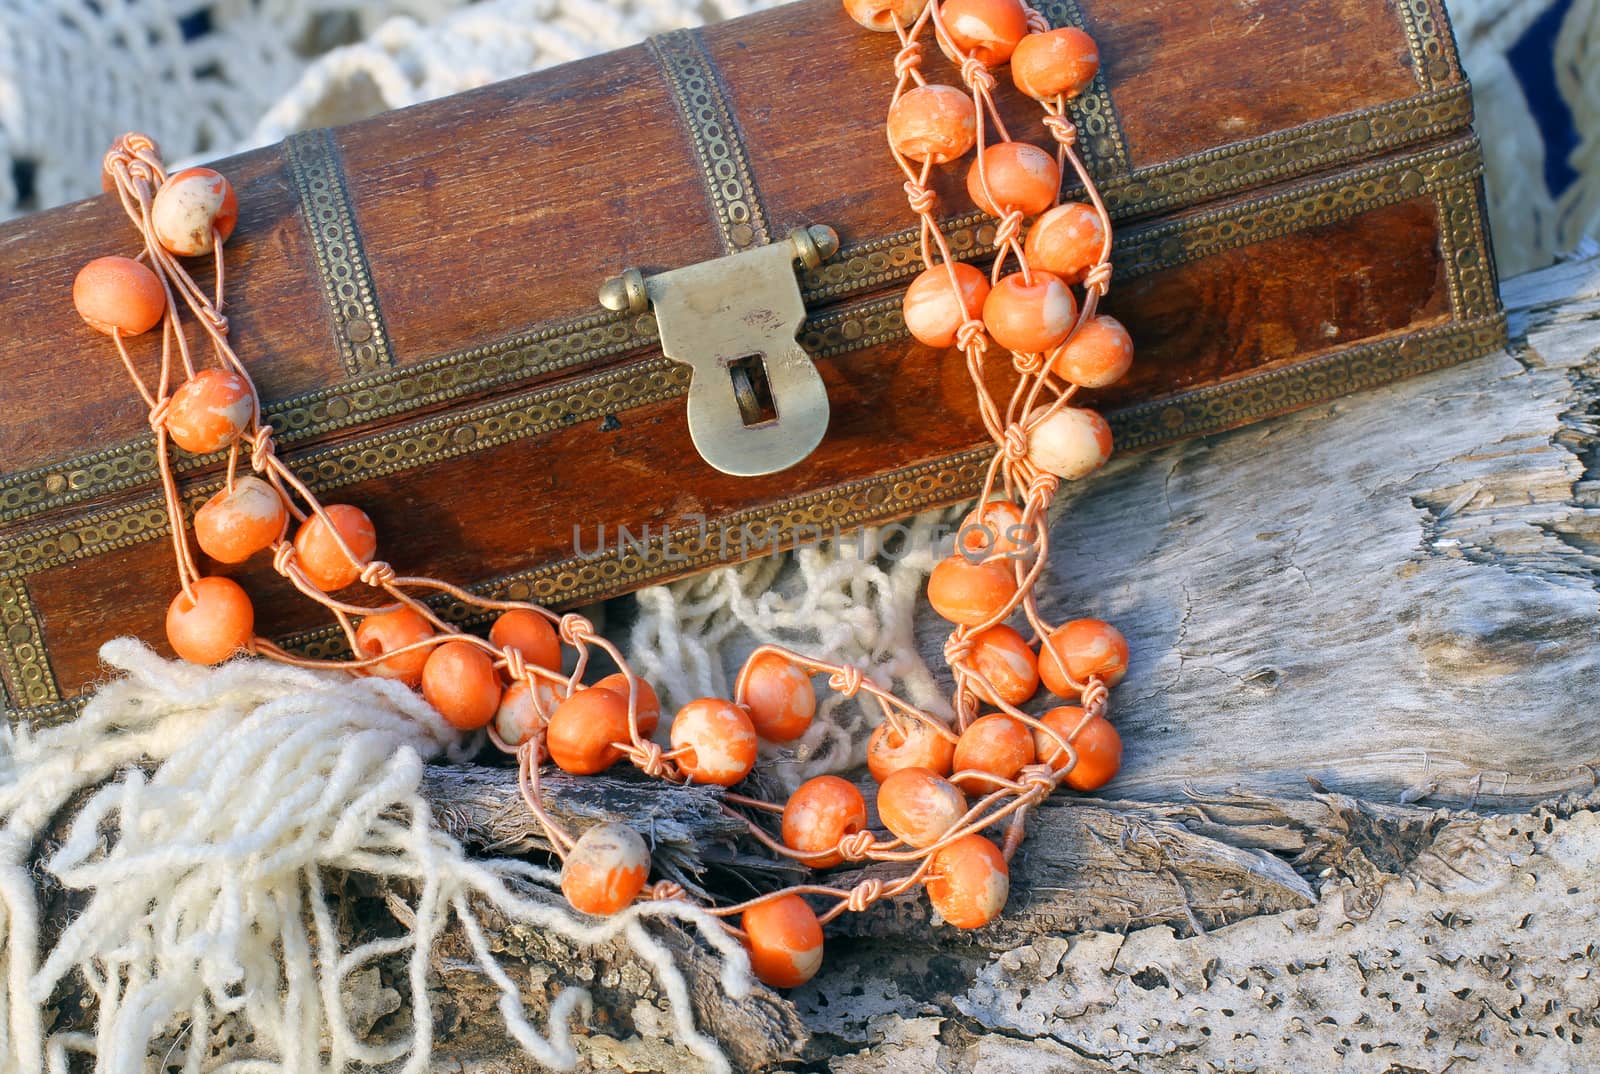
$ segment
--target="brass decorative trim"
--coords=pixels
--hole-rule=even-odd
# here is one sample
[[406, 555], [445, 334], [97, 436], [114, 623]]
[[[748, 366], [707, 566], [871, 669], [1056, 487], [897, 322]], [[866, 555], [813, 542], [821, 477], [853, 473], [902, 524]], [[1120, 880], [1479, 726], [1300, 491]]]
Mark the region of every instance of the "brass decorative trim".
[[[1472, 116], [1469, 87], [1457, 84], [1408, 100], [1315, 123], [1214, 150], [1136, 172], [1101, 187], [1112, 213], [1125, 217], [1207, 200], [1237, 190], [1289, 179], [1356, 158], [1403, 147], [1466, 128]], [[817, 269], [805, 271], [802, 289], [808, 301], [817, 302], [911, 278], [921, 267], [917, 231], [908, 230], [848, 247]], [[944, 221], [948, 238], [958, 259], [975, 260], [994, 254], [992, 222], [982, 212], [969, 212]]]
[[[1068, 104], [1068, 109], [1079, 130], [1079, 147], [1084, 157], [1085, 164], [1097, 182], [1128, 174], [1132, 170], [1126, 144], [1103, 72], [1098, 72], [1089, 86]], [[1054, 28], [1070, 26], [1091, 32], [1076, 0], [1044, 0], [1037, 7]]]
[[1437, 200], [1441, 221], [1440, 240], [1453, 311], [1458, 318], [1469, 319], [1499, 307], [1498, 287], [1477, 183], [1453, 185], [1441, 191]]
[[677, 30], [648, 39], [647, 45], [666, 78], [698, 158], [713, 215], [720, 230], [726, 252], [731, 254], [773, 242], [755, 184], [748, 153], [714, 66], [694, 30]]
[[59, 689], [45, 650], [41, 628], [24, 580], [19, 579], [0, 579], [0, 636], [0, 661], [5, 667], [10, 702], [20, 708], [47, 705], [60, 699]]
[[354, 220], [354, 211], [332, 130], [318, 129], [293, 134], [284, 142], [284, 155], [312, 243], [316, 264], [333, 323], [334, 343], [348, 375], [355, 376], [394, 365], [392, 348], [377, 300], [373, 277]]
[[1486, 354], [1505, 346], [1506, 320], [1502, 313], [1470, 321], [1452, 323], [1397, 338], [1362, 344], [1278, 369], [1249, 375], [1233, 381], [1107, 413], [1119, 450], [1144, 448], [1179, 439], [1221, 431], [1263, 417], [1319, 403]]
[[1417, 84], [1426, 91], [1442, 83], [1461, 80], [1461, 75], [1450, 24], [1442, 5], [1432, 0], [1394, 0], [1404, 26]]

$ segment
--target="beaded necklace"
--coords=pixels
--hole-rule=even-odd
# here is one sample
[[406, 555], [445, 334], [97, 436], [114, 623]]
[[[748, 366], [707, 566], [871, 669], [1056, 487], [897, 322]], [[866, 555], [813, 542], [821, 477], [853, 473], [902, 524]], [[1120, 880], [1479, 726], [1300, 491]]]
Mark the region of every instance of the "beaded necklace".
[[[861, 860], [905, 865], [898, 879], [796, 885], [709, 910], [746, 944], [756, 974], [774, 987], [795, 987], [822, 964], [823, 924], [921, 886], [943, 920], [962, 929], [983, 926], [1001, 912], [1029, 811], [1063, 784], [1082, 792], [1104, 786], [1119, 768], [1122, 742], [1108, 720], [1109, 691], [1126, 673], [1128, 644], [1111, 625], [1088, 618], [1053, 626], [1041, 616], [1033, 593], [1048, 561], [1047, 510], [1062, 480], [1085, 477], [1111, 454], [1111, 430], [1095, 411], [1070, 405], [1079, 391], [1119, 380], [1133, 359], [1128, 332], [1096, 308], [1110, 286], [1111, 219], [1079, 154], [1065, 102], [1088, 86], [1100, 67], [1095, 43], [1079, 29], [1055, 29], [1021, 0], [843, 0], [861, 26], [898, 36], [886, 135], [919, 228], [924, 267], [904, 295], [905, 324], [920, 343], [963, 351], [984, 425], [997, 447], [979, 503], [927, 583], [933, 610], [955, 625], [943, 651], [955, 681], [953, 723], [907, 703], [854, 668], [764, 644], [744, 664], [730, 699], [700, 698], [677, 710], [665, 749], [653, 739], [662, 711], [656, 694], [587, 619], [522, 602], [488, 600], [442, 580], [402, 574], [377, 556], [376, 528], [357, 505], [321, 503], [277, 454], [253, 381], [230, 343], [222, 249], [237, 223], [237, 199], [226, 177], [203, 167], [167, 174], [154, 143], [137, 133], [120, 137], [104, 158], [104, 187], [115, 193], [143, 243], [138, 257], [98, 257], [77, 274], [72, 297], [85, 322], [109, 336], [149, 413], [180, 585], [165, 618], [168, 641], [182, 659], [212, 665], [244, 652], [294, 665], [396, 679], [416, 689], [463, 733], [481, 729], [517, 762], [522, 797], [563, 863], [561, 889], [578, 911], [620, 913], [637, 899], [688, 899], [680, 884], [649, 881], [650, 849], [632, 826], [607, 822], [573, 835], [541, 807], [540, 774], [546, 761], [573, 775], [598, 774], [625, 760], [652, 779], [735, 788], [753, 771], [760, 741], [791, 742], [808, 730], [816, 710], [815, 676], [844, 697], [870, 696], [884, 717], [867, 745], [883, 834], [869, 828], [865, 798], [852, 782], [828, 774], [803, 783], [782, 806], [727, 789], [721, 802], [769, 852], [819, 870]], [[308, 660], [255, 635], [252, 599], [231, 578], [202, 572], [193, 547], [222, 564], [270, 553], [274, 570], [333, 615], [354, 655], [350, 660]], [[971, 154], [967, 193], [995, 222], [996, 257], [989, 274], [953, 258], [937, 217], [932, 170]], [[1011, 138], [993, 98], [995, 68], [1008, 64], [1016, 87], [1042, 104], [1055, 153]], [[199, 455], [226, 450], [226, 484], [185, 523], [170, 446]], [[984, 368], [992, 341], [1008, 354], [1019, 379], [1004, 405], [988, 391]], [[485, 638], [444, 621], [429, 600], [449, 599], [496, 616]], [[141, 373], [124, 340], [160, 327], [162, 352], [153, 378]], [[966, 88], [926, 80], [922, 39], [930, 32]], [[1042, 685], [1065, 703], [1036, 717], [1019, 709]], [[1070, 165], [1089, 202], [1060, 203], [1062, 175]], [[210, 295], [181, 259], [213, 257]], [[378, 605], [354, 604], [334, 594], [358, 584], [381, 595]], [[595, 652], [608, 655], [621, 671], [586, 683]], [[1006, 623], [1020, 613], [1035, 642]]]

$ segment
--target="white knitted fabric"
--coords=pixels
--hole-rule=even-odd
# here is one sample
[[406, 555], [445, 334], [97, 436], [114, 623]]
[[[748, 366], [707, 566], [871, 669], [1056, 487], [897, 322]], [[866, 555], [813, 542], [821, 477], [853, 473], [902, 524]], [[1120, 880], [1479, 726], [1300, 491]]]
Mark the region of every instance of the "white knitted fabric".
[[[464, 928], [479, 970], [497, 986], [507, 1033], [542, 1064], [565, 1070], [578, 1060], [568, 1021], [587, 1012], [588, 994], [576, 986], [559, 992], [543, 1032], [531, 1025], [515, 983], [491, 952], [471, 903], [486, 900], [509, 918], [591, 945], [619, 936], [652, 968], [673, 1010], [676, 1037], [716, 1070], [729, 1066], [714, 1042], [694, 1029], [686, 985], [667, 951], [641, 924], [650, 917], [671, 917], [693, 926], [724, 958], [723, 986], [737, 998], [750, 988], [748, 957], [711, 916], [681, 900], [644, 902], [608, 919], [579, 920], [558, 900], [534, 900], [516, 890], [521, 883], [554, 883], [551, 871], [518, 861], [473, 859], [434, 826], [418, 788], [424, 762], [459, 738], [412, 690], [392, 681], [289, 669], [261, 660], [241, 660], [213, 670], [165, 660], [124, 638], [105, 645], [101, 656], [123, 676], [101, 689], [77, 721], [37, 733], [0, 731], [0, 1071], [67, 1073], [69, 1052], [91, 1052], [99, 1074], [139, 1074], [154, 1042], [175, 1036], [163, 1064], [194, 1074], [211, 1064], [211, 1026], [229, 1014], [255, 1038], [250, 1070], [302, 1074], [374, 1066], [416, 1074], [430, 1069], [433, 1021], [426, 978], [433, 941], [453, 919]], [[321, 885], [325, 868], [405, 882], [417, 890], [397, 936], [344, 951]], [[386, 1048], [365, 1044], [352, 1031], [341, 994], [341, 983], [377, 958], [396, 956], [408, 965], [410, 1025], [402, 1039]], [[40, 873], [87, 901], [54, 942], [41, 952], [43, 892], [29, 866], [42, 832], [78, 792], [93, 792], [74, 809], [66, 838], [40, 865]], [[95, 997], [96, 1032], [47, 1035], [42, 1010], [62, 983]]]

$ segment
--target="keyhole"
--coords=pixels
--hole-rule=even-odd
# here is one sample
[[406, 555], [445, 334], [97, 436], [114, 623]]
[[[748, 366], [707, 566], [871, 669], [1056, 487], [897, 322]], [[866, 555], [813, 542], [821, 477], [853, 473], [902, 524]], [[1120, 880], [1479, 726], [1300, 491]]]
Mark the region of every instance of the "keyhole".
[[727, 365], [733, 384], [735, 398], [745, 427], [751, 427], [777, 421], [778, 415], [768, 379], [763, 355], [758, 353], [733, 360]]

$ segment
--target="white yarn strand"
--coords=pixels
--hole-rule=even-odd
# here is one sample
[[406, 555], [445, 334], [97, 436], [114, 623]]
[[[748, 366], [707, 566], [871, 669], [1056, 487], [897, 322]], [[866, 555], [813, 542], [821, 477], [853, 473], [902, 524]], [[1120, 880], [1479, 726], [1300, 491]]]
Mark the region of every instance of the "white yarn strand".
[[[124, 676], [101, 687], [78, 721], [36, 732], [20, 729], [0, 737], [0, 922], [4, 986], [0, 988], [0, 1056], [10, 1057], [9, 1071], [68, 1070], [70, 1052], [90, 1053], [103, 1074], [136, 1074], [169, 1035], [165, 1061], [196, 1072], [209, 1060], [213, 1026], [225, 1015], [244, 1021], [261, 1055], [233, 1057], [223, 1069], [295, 1074], [381, 1066], [418, 1074], [431, 1068], [433, 1019], [427, 980], [435, 942], [452, 919], [461, 925], [481, 973], [497, 987], [508, 1034], [540, 1063], [567, 1070], [580, 1058], [569, 1021], [589, 1015], [588, 992], [572, 986], [554, 998], [544, 1032], [532, 1025], [516, 982], [492, 954], [473, 905], [480, 901], [508, 919], [589, 946], [619, 937], [656, 976], [679, 1043], [718, 1070], [730, 1069], [715, 1041], [695, 1028], [686, 983], [667, 950], [642, 925], [649, 918], [672, 918], [697, 929], [724, 959], [723, 986], [736, 998], [749, 993], [749, 964], [742, 950], [707, 912], [680, 902], [646, 902], [612, 918], [584, 921], [558, 901], [515, 894], [509, 883], [554, 885], [557, 874], [526, 862], [470, 859], [456, 841], [436, 828], [419, 789], [425, 759], [441, 755], [457, 736], [431, 707], [398, 682], [289, 669], [259, 660], [239, 660], [213, 670], [163, 660], [138, 643], [122, 638], [103, 647], [102, 658]], [[342, 951], [322, 879], [324, 871], [354, 871], [415, 886], [415, 896], [397, 913], [407, 931]], [[403, 1040], [377, 1046], [359, 1040], [343, 1007], [343, 983], [381, 958], [404, 958], [410, 991], [410, 1025]], [[40, 953], [40, 894], [30, 873], [30, 856], [49, 822], [80, 792], [90, 792], [40, 871], [84, 898], [81, 913]], [[94, 994], [99, 1016], [93, 1033], [46, 1034], [40, 1011], [53, 993], [76, 980]]]

